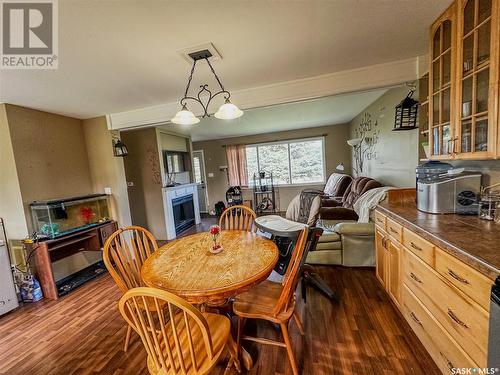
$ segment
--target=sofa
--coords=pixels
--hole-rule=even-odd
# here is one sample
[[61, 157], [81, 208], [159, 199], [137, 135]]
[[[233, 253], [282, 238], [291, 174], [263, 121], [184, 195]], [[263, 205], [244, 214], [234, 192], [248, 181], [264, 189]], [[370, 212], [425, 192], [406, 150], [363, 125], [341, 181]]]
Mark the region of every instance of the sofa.
[[365, 223], [359, 223], [357, 213], [353, 210], [354, 205], [363, 194], [372, 189], [383, 186], [378, 182], [368, 177], [357, 177], [353, 181], [341, 199], [334, 199], [322, 198], [319, 216], [315, 226], [322, 228], [324, 232], [320, 238], [315, 250], [309, 252], [306, 263], [313, 264], [339, 265], [350, 266], [371, 266], [375, 265], [374, 242], [374, 235], [375, 231], [373, 222]]
[[331, 173], [323, 190], [311, 189], [305, 189], [299, 194], [293, 198], [288, 207], [285, 215], [288, 220], [290, 220], [306, 224], [310, 226], [315, 226], [323, 200], [327, 201], [337, 201], [341, 202], [342, 198], [349, 188], [352, 182], [352, 178], [350, 175], [338, 173]]

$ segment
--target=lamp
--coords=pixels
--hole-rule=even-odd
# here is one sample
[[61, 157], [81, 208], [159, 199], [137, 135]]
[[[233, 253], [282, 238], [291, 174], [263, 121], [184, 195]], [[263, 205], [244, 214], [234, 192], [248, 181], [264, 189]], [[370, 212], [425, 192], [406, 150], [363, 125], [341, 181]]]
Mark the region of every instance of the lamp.
[[[210, 117], [208, 111], [211, 101], [216, 97], [220, 95], [224, 97], [225, 101], [214, 115], [217, 118], [227, 120], [235, 119], [241, 117], [244, 113], [237, 106], [230, 102], [230, 98], [231, 94], [225, 89], [210, 62], [209, 58], [212, 57], [212, 53], [208, 50], [196, 51], [188, 55], [193, 59], [193, 63], [183, 98], [180, 101], [182, 108], [171, 120], [174, 124], [188, 125], [195, 124], [200, 121], [193, 113], [187, 109], [186, 102], [188, 99], [197, 102], [203, 109], [203, 113], [202, 117]], [[196, 97], [192, 96], [188, 96], [190, 86], [196, 66], [198, 60], [205, 60], [210, 68], [216, 80], [220, 87], [220, 90], [214, 94], [208, 89], [208, 84], [204, 84], [200, 86], [200, 89]], [[205, 104], [201, 99], [202, 94], [208, 94], [208, 99]]]
[[192, 112], [188, 110], [186, 105], [183, 105], [181, 110], [176, 113], [175, 117], [171, 119], [172, 122], [176, 124], [185, 125], [190, 125], [199, 123], [200, 121]]
[[113, 140], [113, 152], [115, 157], [124, 157], [128, 155], [128, 150], [126, 146], [121, 140], [117, 138], [118, 139]]
[[394, 127], [393, 131], [410, 130], [417, 128], [417, 114], [418, 110], [419, 102], [413, 99], [412, 96], [415, 90], [411, 90], [405, 98], [396, 106], [395, 113], [395, 120]]
[[345, 169], [344, 163], [342, 162], [340, 163], [336, 166], [336, 170], [341, 171], [343, 172]]
[[362, 138], [356, 138], [347, 140], [347, 144], [353, 148], [354, 154], [354, 160], [355, 164], [356, 165], [351, 168], [357, 173], [355, 174], [362, 173], [363, 169], [364, 153], [362, 150], [362, 145], [365, 138], [364, 137]]

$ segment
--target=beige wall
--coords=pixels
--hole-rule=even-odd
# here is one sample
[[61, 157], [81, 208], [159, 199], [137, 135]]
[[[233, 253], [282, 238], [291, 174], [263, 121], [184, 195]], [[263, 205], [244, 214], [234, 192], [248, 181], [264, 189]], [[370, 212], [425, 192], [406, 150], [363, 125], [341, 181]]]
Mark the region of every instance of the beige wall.
[[0, 103], [0, 218], [4, 218], [4, 223], [7, 236], [10, 239], [22, 239], [28, 235], [28, 231], [19, 182], [11, 140], [6, 111], [6, 106]]
[[105, 116], [82, 121], [86, 147], [88, 155], [88, 161], [93, 192], [98, 193], [104, 193], [104, 189], [107, 187], [111, 188], [112, 194], [110, 198], [110, 202], [111, 216], [116, 219], [120, 227], [131, 225], [131, 219], [123, 158], [115, 157], [113, 154], [112, 141], [113, 143], [112, 133], [108, 130]]
[[31, 215], [29, 209], [29, 205], [32, 201], [89, 194], [93, 192], [86, 147], [81, 120], [17, 106], [6, 105], [6, 109], [12, 144], [21, 192], [29, 228], [31, 231]]
[[[386, 185], [390, 185], [398, 187], [415, 187], [415, 169], [418, 164], [418, 129], [406, 131], [392, 131], [394, 124], [395, 108], [408, 93], [408, 87], [398, 87], [389, 90], [377, 100], [370, 105], [353, 119], [350, 124], [350, 138], [360, 137], [360, 128], [369, 129], [366, 134], [376, 141], [371, 150], [371, 159], [365, 158], [363, 169], [360, 175], [371, 177]], [[419, 97], [415, 92], [414, 97]]]
[[135, 225], [143, 226], [149, 229], [158, 240], [166, 240], [166, 227], [163, 207], [161, 167], [158, 148], [157, 132], [155, 128], [147, 128], [139, 130], [123, 132], [121, 135], [123, 141], [127, 146], [129, 153], [124, 159], [125, 173], [127, 182], [133, 183], [133, 186], [128, 187], [128, 193], [132, 223]]
[[[350, 173], [351, 155], [346, 143], [349, 133], [349, 124], [343, 124], [341, 125], [336, 125], [279, 132], [249, 136], [197, 142], [193, 142], [193, 150], [204, 150], [206, 169], [208, 194], [209, 198], [209, 208], [214, 210], [214, 205], [219, 201], [226, 202], [225, 197], [225, 193], [228, 188], [227, 177], [227, 172], [219, 170], [219, 166], [227, 165], [225, 150], [224, 145], [235, 144], [249, 144], [290, 139], [296, 139], [319, 136], [326, 134], [325, 139], [325, 151], [327, 176], [331, 173], [335, 171], [335, 167], [342, 161], [346, 167], [346, 173]], [[280, 210], [284, 211], [293, 197], [299, 193], [305, 187], [301, 186], [294, 186], [292, 187], [281, 187], [277, 188], [279, 197], [277, 199]], [[244, 190], [244, 199], [252, 199], [252, 190]], [[215, 177], [209, 177], [209, 173], [213, 173]], [[317, 185], [318, 189], [323, 185]]]

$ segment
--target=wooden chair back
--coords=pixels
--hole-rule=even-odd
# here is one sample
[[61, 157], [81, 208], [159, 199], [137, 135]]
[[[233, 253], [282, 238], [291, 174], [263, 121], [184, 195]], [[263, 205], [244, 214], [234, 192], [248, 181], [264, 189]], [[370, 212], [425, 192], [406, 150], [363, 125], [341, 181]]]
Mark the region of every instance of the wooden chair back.
[[240, 230], [252, 232], [256, 232], [256, 227], [254, 223], [256, 217], [256, 213], [250, 208], [246, 206], [242, 205], [236, 205], [227, 208], [222, 214], [219, 221], [219, 225], [221, 229], [230, 230]]
[[[181, 298], [171, 293], [153, 288], [141, 287], [132, 289], [125, 293], [119, 301], [119, 310], [126, 321], [140, 336], [148, 355], [149, 366], [153, 365], [156, 371], [153, 373], [165, 373], [184, 374], [188, 373], [199, 374], [200, 364], [204, 358], [214, 359], [214, 351], [209, 328], [205, 318], [200, 311]], [[145, 310], [144, 306], [149, 306]]]
[[144, 286], [140, 273], [144, 262], [158, 247], [156, 240], [152, 234], [144, 228], [137, 226], [129, 226], [118, 230], [109, 237], [105, 243], [103, 253], [103, 260], [108, 270], [118, 287], [124, 292], [136, 287]]
[[300, 270], [308, 236], [308, 227], [305, 227], [302, 231], [297, 240], [295, 247], [282, 283], [282, 290], [278, 302], [272, 312], [273, 316], [277, 316], [281, 312], [287, 311], [291, 307], [290, 304], [292, 301], [299, 278]]

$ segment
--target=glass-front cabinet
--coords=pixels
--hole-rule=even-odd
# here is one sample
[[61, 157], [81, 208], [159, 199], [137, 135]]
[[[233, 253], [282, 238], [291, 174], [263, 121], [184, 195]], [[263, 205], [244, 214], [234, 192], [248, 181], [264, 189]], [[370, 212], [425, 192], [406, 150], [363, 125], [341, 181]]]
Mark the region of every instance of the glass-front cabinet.
[[430, 51], [431, 63], [429, 75], [429, 139], [430, 153], [431, 157], [437, 159], [450, 158], [453, 151], [452, 145], [454, 134], [453, 124], [455, 115], [454, 106], [455, 84], [453, 77], [455, 73], [455, 62], [456, 44], [455, 39], [456, 33], [454, 32], [455, 24], [455, 6], [451, 6], [431, 27], [431, 40]]
[[499, 90], [499, 56], [500, 28], [498, 18], [500, 14], [500, 0], [458, 0], [431, 26], [430, 41], [429, 91], [429, 140], [431, 159], [483, 159], [500, 157]]
[[498, 126], [495, 100], [498, 100], [496, 92], [498, 79], [498, 50], [496, 50], [498, 41], [498, 16], [494, 11], [498, 5], [496, 0], [460, 0], [458, 12], [458, 70], [457, 79], [458, 103], [457, 120], [457, 138], [456, 151], [460, 158], [483, 158], [494, 157], [496, 153], [495, 137]]

